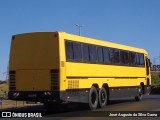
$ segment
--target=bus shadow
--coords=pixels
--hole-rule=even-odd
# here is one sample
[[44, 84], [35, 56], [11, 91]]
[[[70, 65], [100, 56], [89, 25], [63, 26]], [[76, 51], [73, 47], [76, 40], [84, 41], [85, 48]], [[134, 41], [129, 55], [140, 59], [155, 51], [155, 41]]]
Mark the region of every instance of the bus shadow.
[[[75, 115], [75, 111], [76, 112], [80, 113], [78, 112], [85, 113], [83, 112], [90, 113], [91, 111], [89, 108], [88, 104], [76, 103], [69, 103], [65, 105], [62, 105], [62, 106], [55, 109], [53, 107], [53, 110], [49, 111], [48, 112], [46, 108], [46, 115], [48, 115], [52, 114], [56, 116], [60, 116], [57, 114], [63, 115], [61, 116], [65, 115], [63, 116], [67, 115], [70, 115], [70, 112], [72, 116], [73, 112]], [[106, 107], [106, 108], [108, 107], [112, 107], [112, 105], [120, 104], [122, 103], [133, 102], [136, 100], [130, 99], [126, 100], [113, 100], [109, 101], [109, 103]], [[97, 110], [92, 110], [96, 112], [97, 111], [103, 111], [103, 107], [102, 109], [100, 108], [95, 109]]]
[[128, 102], [134, 102], [136, 100], [132, 99], [120, 99], [118, 100], [110, 100], [108, 105], [112, 105], [117, 104]]
[[[63, 117], [68, 116], [66, 117], [73, 116], [81, 116], [79, 115], [85, 116], [95, 114], [93, 113], [97, 114], [98, 111], [103, 111], [103, 109], [99, 108], [97, 108], [94, 112], [89, 109], [88, 104], [76, 103], [66, 103], [68, 104], [63, 104], [59, 106], [55, 106], [51, 109], [53, 110], [48, 110], [43, 106], [45, 105], [35, 106], [25, 107], [13, 109], [6, 109], [0, 110], [0, 111], [4, 111], [25, 113], [29, 112], [30, 113], [42, 113], [43, 116], [61, 117]], [[111, 100], [108, 105], [107, 104], [106, 108], [109, 106], [110, 107], [112, 107], [112, 105], [120, 104], [122, 103], [133, 102], [134, 100], [129, 99], [127, 100]], [[104, 110], [108, 111], [107, 110], [107, 109]]]

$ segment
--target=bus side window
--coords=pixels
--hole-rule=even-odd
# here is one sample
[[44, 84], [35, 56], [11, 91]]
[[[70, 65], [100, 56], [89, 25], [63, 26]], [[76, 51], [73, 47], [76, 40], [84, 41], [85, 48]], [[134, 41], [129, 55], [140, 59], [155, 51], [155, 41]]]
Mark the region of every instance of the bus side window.
[[89, 52], [90, 62], [95, 63], [97, 62], [96, 50], [96, 46], [92, 45], [89, 45]]
[[104, 63], [109, 64], [110, 63], [110, 59], [109, 48], [105, 48], [104, 46], [103, 51]]
[[98, 47], [97, 52], [98, 59], [98, 63], [103, 63], [103, 51], [102, 47]]
[[131, 67], [132, 65], [135, 66], [136, 64], [136, 53], [134, 52], [129, 52], [130, 62]]
[[89, 46], [87, 44], [83, 44], [82, 47], [83, 60], [85, 62], [89, 62]]
[[120, 54], [121, 62], [122, 65], [128, 65], [129, 63], [129, 52], [124, 50], [120, 50]]
[[111, 63], [114, 63], [114, 49], [111, 48], [109, 49], [110, 53], [110, 59]]
[[82, 56], [81, 43], [78, 43], [74, 42], [73, 45], [74, 59], [76, 61], [82, 61]]
[[110, 48], [110, 59], [112, 64], [119, 64], [120, 63], [120, 59], [119, 50], [114, 48]]
[[66, 57], [67, 61], [73, 60], [73, 43], [68, 41], [65, 42], [66, 53]]
[[139, 54], [140, 60], [140, 65], [143, 66], [144, 66], [144, 54]]
[[140, 64], [139, 54], [137, 52], [136, 54], [136, 65], [139, 66]]

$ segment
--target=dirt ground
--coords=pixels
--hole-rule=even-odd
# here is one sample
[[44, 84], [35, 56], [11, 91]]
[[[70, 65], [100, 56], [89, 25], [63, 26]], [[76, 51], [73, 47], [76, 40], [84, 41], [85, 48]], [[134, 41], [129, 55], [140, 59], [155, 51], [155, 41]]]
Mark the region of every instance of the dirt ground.
[[29, 106], [44, 105], [41, 103], [34, 103], [32, 102], [28, 103], [25, 101], [18, 101], [6, 100], [2, 100], [2, 102], [0, 102], [0, 110], [3, 109], [13, 108], [17, 108]]

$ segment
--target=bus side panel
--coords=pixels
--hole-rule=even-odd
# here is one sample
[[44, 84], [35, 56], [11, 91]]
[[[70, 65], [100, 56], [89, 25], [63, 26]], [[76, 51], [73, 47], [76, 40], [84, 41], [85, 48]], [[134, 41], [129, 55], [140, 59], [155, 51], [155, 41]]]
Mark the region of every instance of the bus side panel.
[[[79, 63], [67, 62], [66, 65], [66, 74], [67, 78], [74, 79], [72, 80], [82, 78], [80, 81], [80, 85], [79, 88], [90, 88], [93, 83], [98, 83], [99, 85], [99, 87], [101, 87], [103, 83], [109, 83], [107, 84], [111, 87], [132, 86], [139, 86], [140, 84], [140, 82], [144, 82], [145, 85], [146, 83], [146, 72], [145, 68], [141, 67], [134, 67], [122, 66], [104, 65], [91, 64], [83, 63]], [[83, 80], [86, 78], [87, 78], [87, 80]], [[82, 85], [81, 83], [82, 81]]]

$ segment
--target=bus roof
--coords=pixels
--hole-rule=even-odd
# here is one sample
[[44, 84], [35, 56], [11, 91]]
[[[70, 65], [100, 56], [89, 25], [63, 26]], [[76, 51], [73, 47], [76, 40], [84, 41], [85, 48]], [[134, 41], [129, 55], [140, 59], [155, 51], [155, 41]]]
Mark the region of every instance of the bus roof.
[[67, 33], [65, 32], [56, 31], [54, 32], [35, 32], [25, 33], [14, 35], [14, 36], [26, 34], [43, 33], [41, 34], [50, 33], [58, 33], [60, 37], [63, 37], [63, 39], [71, 40], [74, 41], [86, 43], [91, 44], [102, 46], [104, 46], [114, 48], [125, 50], [137, 52], [141, 53], [148, 54], [146, 50], [139, 48], [134, 47], [121, 44], [114, 43], [98, 39], [91, 38], [87, 37], [81, 36], [76, 35]]
[[59, 36], [63, 36], [64, 39], [75, 41], [80, 42], [91, 44], [93, 44], [97, 45], [110, 47], [124, 50], [132, 51], [141, 53], [148, 54], [146, 50], [139, 48], [134, 47], [121, 44], [120, 44], [109, 42], [102, 40], [91, 38], [81, 36], [70, 34], [63, 32], [57, 32], [61, 35]]

